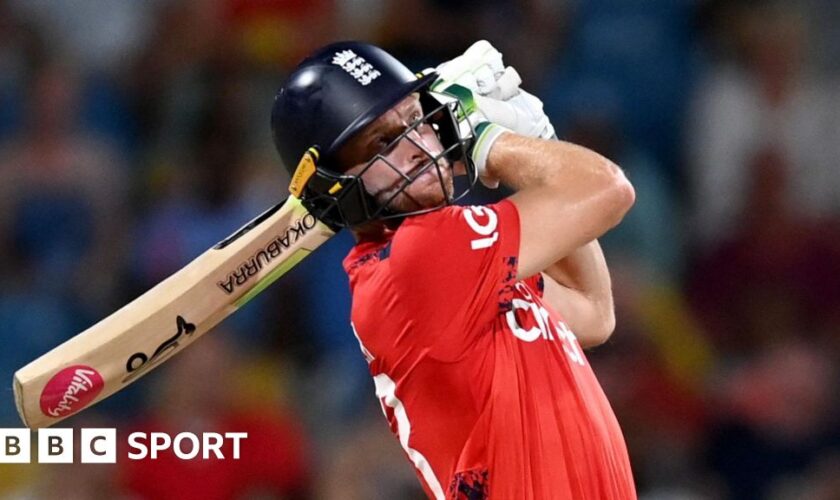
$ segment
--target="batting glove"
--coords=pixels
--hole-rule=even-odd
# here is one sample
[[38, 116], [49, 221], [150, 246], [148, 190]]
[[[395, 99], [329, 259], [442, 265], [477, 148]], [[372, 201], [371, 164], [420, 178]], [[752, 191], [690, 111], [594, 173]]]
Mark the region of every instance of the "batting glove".
[[461, 104], [461, 112], [458, 117], [463, 137], [474, 136], [471, 154], [480, 179], [484, 185], [493, 188], [498, 187], [498, 180], [491, 178], [486, 172], [486, 161], [493, 144], [504, 131], [512, 131], [522, 135], [547, 139], [554, 136], [554, 130], [543, 110], [543, 104], [538, 98], [520, 89], [521, 78], [514, 68], [504, 66], [501, 53], [485, 40], [472, 45], [464, 54], [442, 64], [433, 70], [438, 74], [438, 78], [431, 86], [432, 91], [458, 100]]
[[522, 80], [515, 68], [504, 66], [502, 54], [484, 39], [469, 47], [463, 54], [432, 69], [425, 71], [435, 71], [439, 78], [432, 84], [431, 90], [453, 95], [466, 105], [468, 114], [474, 126], [477, 120], [482, 118], [504, 126], [522, 135], [547, 139], [554, 136], [554, 130], [543, 110], [542, 100], [520, 88]]

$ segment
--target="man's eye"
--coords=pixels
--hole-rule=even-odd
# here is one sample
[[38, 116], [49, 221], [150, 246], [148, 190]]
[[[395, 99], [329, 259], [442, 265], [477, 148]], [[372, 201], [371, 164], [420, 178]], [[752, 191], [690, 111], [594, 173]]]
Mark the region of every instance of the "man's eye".
[[394, 138], [388, 135], [379, 135], [374, 138], [371, 144], [374, 154], [383, 152], [392, 142]]

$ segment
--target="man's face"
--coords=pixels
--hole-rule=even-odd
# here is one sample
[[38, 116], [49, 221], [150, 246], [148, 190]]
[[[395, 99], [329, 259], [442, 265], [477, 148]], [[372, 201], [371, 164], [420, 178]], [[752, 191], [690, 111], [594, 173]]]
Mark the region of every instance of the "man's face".
[[[343, 165], [351, 165], [344, 173], [360, 176], [367, 190], [380, 205], [387, 205], [389, 209], [399, 212], [409, 212], [442, 205], [453, 193], [453, 173], [449, 161], [442, 157], [435, 162], [434, 157], [438, 156], [444, 149], [432, 125], [427, 123], [416, 124], [424, 115], [418, 96], [414, 94], [406, 98], [370, 124], [344, 146], [338, 153], [338, 160]], [[410, 127], [408, 134], [395, 143], [393, 142]], [[367, 166], [375, 156], [373, 163]], [[403, 191], [398, 191], [408, 184]]]

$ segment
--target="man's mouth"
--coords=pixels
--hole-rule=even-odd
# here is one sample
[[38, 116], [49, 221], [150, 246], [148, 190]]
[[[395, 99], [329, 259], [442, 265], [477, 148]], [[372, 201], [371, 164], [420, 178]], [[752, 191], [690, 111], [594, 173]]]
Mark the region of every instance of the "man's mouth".
[[438, 160], [437, 165], [432, 161], [427, 161], [417, 165], [405, 172], [405, 177], [396, 181], [391, 187], [376, 194], [374, 196], [379, 197], [383, 194], [389, 205], [398, 195], [398, 192], [412, 200], [419, 208], [424, 208], [420, 202], [416, 200], [410, 195], [408, 190], [410, 185], [424, 188], [431, 185], [437, 185], [439, 189], [446, 191], [446, 188], [440, 188], [442, 183], [448, 183], [447, 178], [446, 169], [451, 168], [447, 160], [442, 158]]
[[433, 167], [428, 168], [417, 176], [416, 175], [415, 181], [423, 181], [432, 179], [437, 180], [437, 170]]

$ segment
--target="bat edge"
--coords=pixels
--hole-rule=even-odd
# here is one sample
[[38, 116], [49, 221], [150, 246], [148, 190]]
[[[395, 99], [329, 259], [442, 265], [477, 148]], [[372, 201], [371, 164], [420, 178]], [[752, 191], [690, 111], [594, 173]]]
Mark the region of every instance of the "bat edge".
[[23, 400], [23, 389], [22, 384], [18, 377], [16, 372], [13, 377], [13, 381], [12, 386], [14, 394], [15, 403], [18, 414], [20, 418], [23, 423], [27, 428], [32, 428], [26, 417], [25, 408]]

